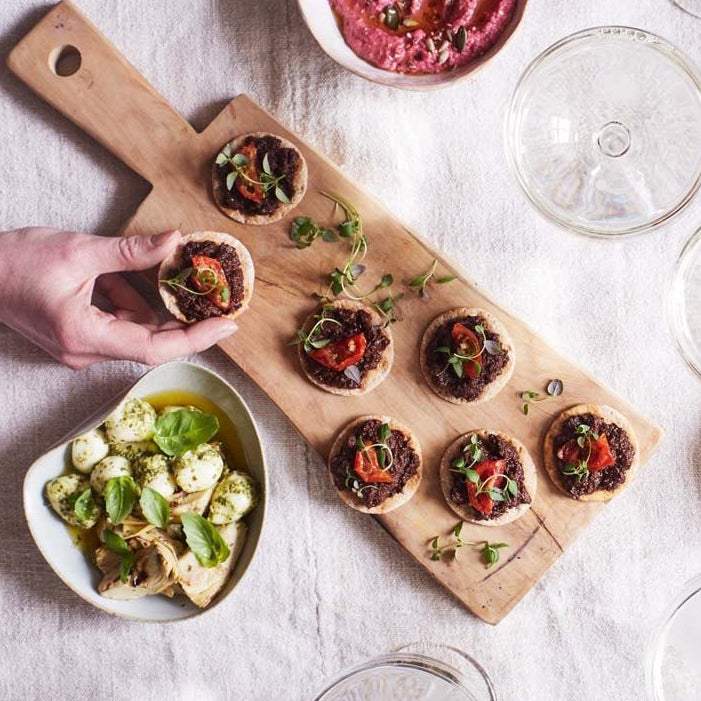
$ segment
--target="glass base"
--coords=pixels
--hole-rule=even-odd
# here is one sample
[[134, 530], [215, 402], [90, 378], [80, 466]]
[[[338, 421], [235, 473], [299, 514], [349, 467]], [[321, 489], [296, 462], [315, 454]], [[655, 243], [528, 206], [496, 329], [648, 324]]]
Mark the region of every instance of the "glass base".
[[414, 643], [403, 647], [394, 653], [377, 657], [344, 672], [316, 697], [315, 701], [416, 701], [498, 701], [493, 686], [485, 670], [467, 654], [453, 647], [429, 643]]

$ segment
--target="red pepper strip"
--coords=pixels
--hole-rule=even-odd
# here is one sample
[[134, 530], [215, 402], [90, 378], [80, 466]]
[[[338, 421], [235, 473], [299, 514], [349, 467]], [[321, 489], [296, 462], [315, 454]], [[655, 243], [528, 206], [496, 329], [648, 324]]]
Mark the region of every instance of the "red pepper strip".
[[[454, 352], [460, 355], [467, 356], [474, 356], [480, 349], [481, 343], [476, 333], [461, 323], [457, 323], [453, 325], [451, 334]], [[481, 373], [482, 357], [482, 353], [480, 353], [470, 360], [463, 361], [463, 374], [473, 379], [477, 378]]]
[[336, 371], [342, 371], [360, 361], [365, 353], [367, 346], [367, 340], [363, 333], [328, 344], [321, 348], [310, 351], [309, 356], [319, 363], [327, 367]]
[[[479, 464], [473, 468], [479, 475], [481, 483], [485, 483], [489, 478], [488, 489], [501, 489], [504, 481], [502, 478], [489, 479], [496, 475], [503, 475], [505, 470], [506, 464], [506, 460], [486, 460]], [[467, 480], [466, 484], [469, 504], [478, 511], [485, 515], [491, 515], [494, 506], [494, 502], [486, 491], [477, 495], [478, 484]]]
[[199, 292], [212, 291], [205, 296], [216, 306], [225, 311], [229, 309], [231, 304], [231, 293], [225, 273], [219, 261], [210, 257], [202, 255], [194, 255], [192, 259], [193, 272], [190, 277], [193, 288]]
[[365, 483], [391, 483], [393, 479], [392, 475], [382, 469], [379, 464], [376, 452], [374, 448], [362, 450], [356, 451], [354, 470], [357, 476]]
[[[251, 182], [245, 178], [239, 175], [236, 180], [235, 186], [240, 194], [245, 198], [256, 203], [262, 202], [265, 196], [262, 186]], [[248, 164], [243, 167], [243, 171], [248, 178], [257, 181], [259, 180], [259, 175], [256, 168], [257, 148], [254, 144], [249, 144], [242, 147], [237, 153], [248, 157]]]

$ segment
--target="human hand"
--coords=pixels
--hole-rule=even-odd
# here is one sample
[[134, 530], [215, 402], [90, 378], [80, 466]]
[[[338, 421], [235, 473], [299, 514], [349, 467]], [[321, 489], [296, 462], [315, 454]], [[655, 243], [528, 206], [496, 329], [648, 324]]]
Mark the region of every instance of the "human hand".
[[[159, 325], [157, 317], [142, 296], [118, 272], [144, 270], [155, 267], [176, 248], [180, 235], [176, 231], [149, 237], [101, 237], [46, 228], [27, 228], [0, 233], [0, 320], [45, 350], [56, 359], [76, 370], [109, 359], [128, 359], [154, 366], [176, 357], [200, 352], [232, 334], [238, 327], [229, 319], [213, 318], [189, 325], [174, 320]], [[113, 314], [102, 310], [92, 304], [93, 291], [105, 296], [115, 308]]]

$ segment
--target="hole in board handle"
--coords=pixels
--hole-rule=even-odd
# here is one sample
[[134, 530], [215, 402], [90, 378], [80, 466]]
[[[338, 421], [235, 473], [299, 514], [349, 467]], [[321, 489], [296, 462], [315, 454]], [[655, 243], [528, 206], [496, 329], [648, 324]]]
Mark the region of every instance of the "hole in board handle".
[[74, 45], [64, 45], [53, 50], [50, 55], [49, 60], [49, 65], [52, 71], [57, 75], [61, 77], [68, 77], [74, 75], [80, 68], [82, 60], [80, 51]]

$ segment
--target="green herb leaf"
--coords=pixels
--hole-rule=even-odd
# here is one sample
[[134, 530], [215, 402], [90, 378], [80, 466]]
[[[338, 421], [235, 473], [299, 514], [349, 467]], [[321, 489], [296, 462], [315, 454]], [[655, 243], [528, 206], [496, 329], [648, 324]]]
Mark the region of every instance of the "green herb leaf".
[[456, 525], [453, 530], [454, 536], [459, 539], [464, 525], [462, 521], [457, 524]]
[[379, 441], [385, 444], [390, 437], [391, 433], [391, 429], [388, 423], [384, 423], [380, 425], [379, 434]]
[[445, 276], [437, 278], [437, 283], [440, 284], [446, 284], [451, 282], [458, 278], [456, 277], [458, 276]]
[[120, 572], [120, 582], [127, 583], [129, 574], [133, 566], [134, 558], [134, 553], [129, 547], [126, 541], [113, 531], [107, 529], [103, 531], [103, 537], [105, 545], [109, 550], [121, 557]]
[[289, 197], [287, 195], [277, 184], [275, 190], [275, 195], [278, 200], [283, 203], [288, 204], [290, 203]]
[[217, 156], [215, 162], [218, 165], [222, 165], [228, 162], [228, 158], [226, 154], [222, 152], [220, 152]]
[[454, 36], [454, 43], [455, 47], [458, 52], [462, 52], [465, 47], [467, 36], [467, 32], [465, 26], [461, 26], [457, 31]]
[[399, 26], [400, 22], [400, 17], [399, 12], [396, 5], [390, 5], [384, 9], [385, 19], [385, 23], [388, 28], [393, 30], [397, 30]]
[[115, 525], [119, 524], [131, 513], [137, 498], [137, 491], [135, 483], [131, 476], [127, 475], [113, 478], [107, 481], [104, 494], [106, 508], [110, 521]]
[[238, 176], [238, 171], [233, 171], [228, 173], [226, 179], [226, 184], [227, 190], [231, 191], [233, 187]]
[[197, 411], [183, 409], [160, 416], [156, 421], [154, 440], [166, 455], [180, 457], [186, 452], [195, 448], [199, 445], [208, 441], [216, 434], [219, 428], [219, 422], [216, 416]]
[[97, 505], [94, 499], [91, 488], [87, 488], [78, 496], [73, 505], [73, 509], [79, 520], [87, 522], [93, 518]]
[[333, 230], [329, 229], [325, 229], [322, 233], [322, 241], [329, 243], [334, 243], [338, 241], [339, 237]]
[[157, 491], [148, 487], [142, 489], [141, 497], [139, 501], [140, 507], [147, 521], [153, 525], [162, 528], [166, 526], [170, 519], [170, 508], [166, 499]]
[[230, 550], [220, 534], [211, 522], [194, 512], [186, 512], [181, 515], [181, 520], [185, 534], [187, 544], [203, 567], [210, 568], [224, 562], [229, 556]]
[[386, 288], [392, 285], [394, 280], [392, 274], [385, 274], [382, 278], [378, 286], [378, 289]]
[[238, 153], [233, 156], [232, 160], [234, 165], [238, 167], [244, 167], [248, 165], [250, 161], [248, 157], [243, 154]]
[[267, 152], [264, 156], [262, 163], [262, 167], [265, 174], [270, 175], [272, 175], [272, 173], [269, 162], [269, 157]]

